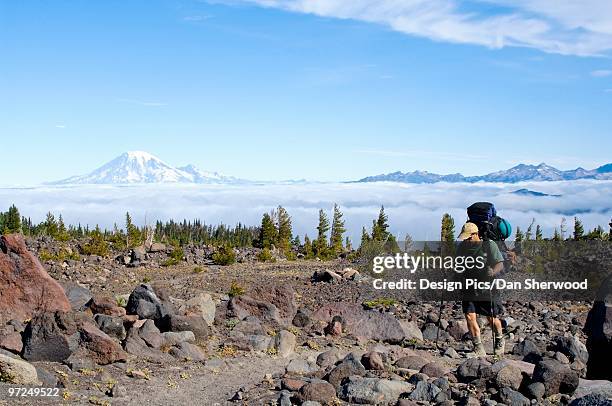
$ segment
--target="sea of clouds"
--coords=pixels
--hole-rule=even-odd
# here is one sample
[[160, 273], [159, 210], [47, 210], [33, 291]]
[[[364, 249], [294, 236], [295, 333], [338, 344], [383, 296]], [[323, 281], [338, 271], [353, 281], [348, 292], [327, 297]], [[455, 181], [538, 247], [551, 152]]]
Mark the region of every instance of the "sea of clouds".
[[[294, 234], [315, 236], [319, 208], [326, 209], [330, 216], [334, 202], [341, 205], [349, 235], [357, 243], [363, 226], [370, 227], [382, 204], [389, 217], [390, 229], [400, 240], [408, 233], [416, 240], [435, 240], [439, 238], [441, 216], [448, 212], [455, 218], [457, 233], [466, 218], [466, 207], [476, 201], [490, 201], [495, 204], [500, 215], [524, 230], [534, 217], [546, 234], [550, 234], [565, 216], [571, 232], [574, 216], [578, 216], [589, 229], [601, 224], [607, 231], [612, 214], [612, 181], [579, 180], [554, 182], [524, 182], [516, 184], [487, 183], [467, 184], [458, 183], [406, 184], [388, 182], [372, 183], [319, 183], [240, 185], [135, 185], [115, 186], [107, 185], [15, 187], [0, 188], [0, 206], [4, 211], [13, 202], [23, 215], [31, 217], [34, 222], [41, 222], [49, 211], [62, 215], [66, 222], [112, 227], [114, 223], [123, 226], [125, 212], [129, 211], [137, 223], [171, 219], [177, 220], [198, 218], [209, 224], [223, 223], [232, 225], [241, 222], [248, 225], [260, 224], [262, 214], [280, 205], [286, 208], [293, 218]], [[510, 193], [521, 188], [558, 196], [527, 196]]]

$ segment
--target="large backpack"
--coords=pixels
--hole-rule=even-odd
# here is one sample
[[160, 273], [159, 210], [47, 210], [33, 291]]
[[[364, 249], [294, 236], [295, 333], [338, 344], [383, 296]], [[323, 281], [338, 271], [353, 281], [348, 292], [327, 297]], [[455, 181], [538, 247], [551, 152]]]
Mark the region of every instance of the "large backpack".
[[469, 221], [475, 223], [478, 227], [482, 238], [486, 240], [499, 241], [503, 241], [509, 237], [512, 231], [510, 223], [506, 220], [498, 216], [497, 217], [497, 212], [493, 204], [488, 202], [477, 202], [468, 207], [467, 210]]

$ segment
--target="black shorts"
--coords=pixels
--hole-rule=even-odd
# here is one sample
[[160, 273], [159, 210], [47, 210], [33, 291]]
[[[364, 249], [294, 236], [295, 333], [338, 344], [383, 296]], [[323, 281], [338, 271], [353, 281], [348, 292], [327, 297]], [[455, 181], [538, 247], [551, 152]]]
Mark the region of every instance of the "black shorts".
[[494, 299], [493, 301], [463, 301], [462, 304], [463, 313], [474, 313], [485, 316], [491, 316], [495, 317], [500, 316], [503, 312], [503, 307], [498, 301]]

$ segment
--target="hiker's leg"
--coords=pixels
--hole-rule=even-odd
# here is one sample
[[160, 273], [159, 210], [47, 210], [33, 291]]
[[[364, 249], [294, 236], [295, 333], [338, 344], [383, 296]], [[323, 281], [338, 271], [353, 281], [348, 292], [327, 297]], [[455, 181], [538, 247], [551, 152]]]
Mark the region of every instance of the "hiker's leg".
[[500, 319], [496, 317], [488, 317], [489, 324], [493, 330], [493, 331], [497, 336], [502, 335], [503, 330], [502, 328], [502, 324]]
[[477, 315], [475, 312], [465, 313], [465, 316], [468, 330], [472, 336], [473, 337], [480, 337], [480, 329], [478, 323]]
[[474, 344], [474, 352], [477, 357], [482, 357], [486, 356], [486, 352], [482, 343], [478, 321], [476, 312], [470, 312], [465, 314], [468, 330], [472, 336], [473, 346]]

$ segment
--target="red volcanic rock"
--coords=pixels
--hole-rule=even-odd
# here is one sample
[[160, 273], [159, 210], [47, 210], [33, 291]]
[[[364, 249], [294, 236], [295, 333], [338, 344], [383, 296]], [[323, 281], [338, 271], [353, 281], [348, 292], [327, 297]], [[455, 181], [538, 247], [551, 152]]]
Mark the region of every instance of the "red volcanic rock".
[[27, 250], [23, 237], [19, 234], [11, 234], [0, 237], [0, 321], [15, 319], [24, 320], [32, 317], [38, 313], [48, 311], [71, 311], [71, 306], [62, 288], [53, 278], [49, 276], [35, 256]]

